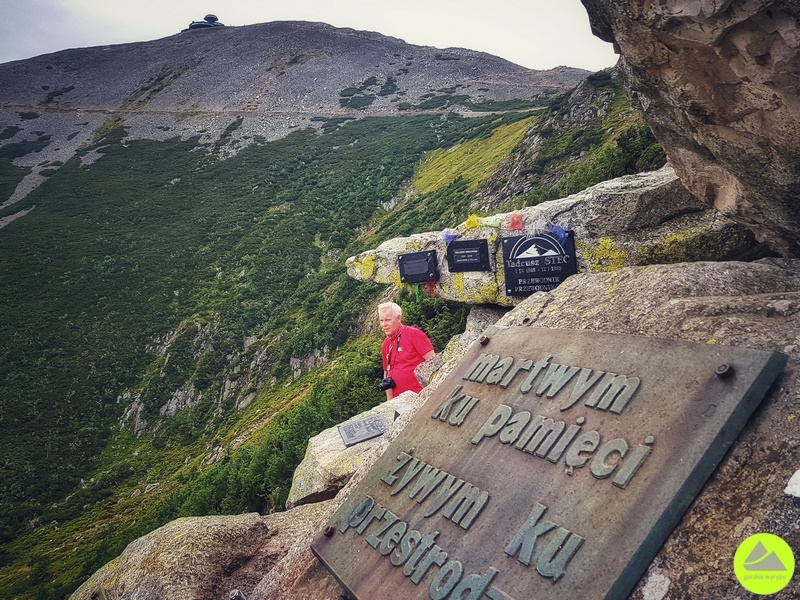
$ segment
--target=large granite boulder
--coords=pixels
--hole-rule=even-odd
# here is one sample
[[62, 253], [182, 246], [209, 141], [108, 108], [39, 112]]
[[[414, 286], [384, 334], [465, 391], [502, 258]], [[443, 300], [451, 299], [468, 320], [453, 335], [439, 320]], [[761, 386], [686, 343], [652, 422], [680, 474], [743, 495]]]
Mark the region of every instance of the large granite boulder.
[[332, 498], [347, 482], [352, 475], [364, 462], [364, 458], [378, 442], [378, 436], [346, 447], [338, 428], [346, 427], [356, 421], [369, 418], [380, 418], [387, 432], [392, 429], [396, 417], [409, 410], [409, 400], [417, 395], [413, 392], [409, 391], [381, 404], [350, 419], [339, 425], [326, 429], [310, 439], [303, 461], [295, 470], [291, 487], [286, 504], [286, 509], [305, 504], [309, 504]]
[[[552, 292], [535, 294], [496, 322], [500, 326], [513, 325], [594, 330], [785, 352], [790, 357], [787, 367], [651, 565], [630, 597], [635, 600], [673, 598], [726, 599], [744, 596], [732, 572], [732, 557], [739, 543], [751, 534], [767, 531], [782, 536], [792, 547], [798, 547], [797, 506], [790, 482], [800, 463], [800, 414], [796, 396], [800, 381], [800, 260], [766, 259], [753, 263], [729, 262], [706, 262], [626, 268], [614, 272], [577, 274]], [[308, 531], [280, 563], [255, 588], [249, 600], [337, 600], [331, 578], [307, 548], [317, 531]], [[402, 416], [392, 435], [383, 437], [360, 469], [324, 511], [330, 517], [352, 487], [362, 480], [370, 465], [412, 415], [411, 411]], [[435, 382], [418, 397], [415, 406], [419, 406], [434, 390]]]
[[[789, 364], [657, 556], [631, 596], [631, 600], [675, 598], [729, 599], [746, 596], [733, 574], [733, 556], [739, 544], [751, 534], [767, 532], [781, 536], [795, 549], [800, 543], [797, 500], [791, 494], [790, 480], [800, 465], [800, 438], [798, 394], [800, 377], [800, 260], [767, 259], [753, 263], [699, 263], [624, 269], [618, 272], [573, 277], [550, 294], [537, 294], [500, 320], [497, 325], [522, 325], [553, 328], [584, 329], [784, 352], [789, 355]], [[797, 597], [795, 591], [778, 597]]]
[[72, 600], [107, 600], [116, 599], [159, 600], [176, 599], [219, 600], [242, 597], [250, 598], [253, 589], [288, 552], [302, 531], [319, 530], [327, 506], [323, 503], [265, 516], [254, 513], [231, 516], [190, 517], [178, 519], [132, 542], [121, 555], [100, 569], [71, 596]]
[[[668, 166], [657, 171], [627, 176], [601, 183], [563, 199], [547, 202], [512, 213], [506, 213], [480, 219], [472, 218], [452, 230], [425, 233], [389, 240], [376, 248], [349, 258], [347, 264], [348, 274], [358, 280], [401, 285], [398, 261], [399, 254], [429, 250], [437, 250], [440, 278], [433, 286], [432, 293], [446, 298], [472, 304], [494, 304], [509, 306], [519, 304], [525, 298], [505, 296], [501, 238], [545, 231], [553, 225], [575, 232], [578, 271], [587, 272], [609, 271], [628, 266], [685, 261], [742, 259], [757, 251], [755, 239], [749, 230], [723, 217], [690, 194], [681, 183], [672, 168]], [[449, 272], [446, 259], [448, 240], [488, 239], [491, 271]]]
[[797, 202], [800, 189], [800, 6], [796, 0], [739, 0], [722, 2], [674, 0], [647, 3], [643, 0], [584, 0], [594, 34], [614, 44], [621, 57], [620, 66], [651, 128], [686, 187], [728, 217], [749, 226], [759, 238], [784, 256], [800, 256], [800, 213]]

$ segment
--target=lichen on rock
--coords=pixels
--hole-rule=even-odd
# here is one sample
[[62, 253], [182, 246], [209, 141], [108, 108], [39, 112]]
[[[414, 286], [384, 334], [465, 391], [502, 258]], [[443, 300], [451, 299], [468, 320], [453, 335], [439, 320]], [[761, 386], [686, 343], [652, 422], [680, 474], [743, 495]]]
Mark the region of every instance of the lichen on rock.
[[[346, 263], [349, 275], [358, 280], [389, 284], [396, 288], [402, 287], [397, 256], [410, 252], [436, 250], [440, 277], [434, 285], [434, 293], [447, 299], [472, 304], [518, 305], [524, 298], [505, 295], [502, 238], [535, 233], [543, 223], [574, 231], [578, 272], [600, 272], [617, 270], [627, 266], [675, 262], [681, 260], [727, 260], [751, 256], [757, 244], [753, 235], [744, 227], [731, 222], [705, 206], [684, 188], [671, 168], [667, 166], [657, 171], [628, 176], [598, 184], [574, 195], [517, 211], [480, 218], [474, 215], [453, 229], [421, 233], [386, 241], [374, 249], [349, 258]], [[448, 242], [454, 235], [460, 240], [486, 239], [489, 251], [490, 271], [449, 272], [446, 258]], [[523, 229], [512, 228], [512, 220], [522, 216]]]

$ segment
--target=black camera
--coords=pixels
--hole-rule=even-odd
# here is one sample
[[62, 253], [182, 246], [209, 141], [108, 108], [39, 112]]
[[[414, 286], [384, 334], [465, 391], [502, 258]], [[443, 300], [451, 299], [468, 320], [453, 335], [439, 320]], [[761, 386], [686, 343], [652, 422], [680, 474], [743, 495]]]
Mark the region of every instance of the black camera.
[[392, 389], [396, 387], [396, 382], [390, 377], [386, 377], [379, 383], [377, 387], [379, 391], [386, 391]]

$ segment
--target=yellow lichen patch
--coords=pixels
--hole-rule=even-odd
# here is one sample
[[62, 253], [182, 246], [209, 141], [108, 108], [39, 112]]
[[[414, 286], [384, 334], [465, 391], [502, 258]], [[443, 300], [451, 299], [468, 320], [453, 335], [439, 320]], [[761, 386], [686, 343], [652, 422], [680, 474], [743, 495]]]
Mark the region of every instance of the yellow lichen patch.
[[400, 275], [399, 270], [393, 270], [388, 278], [389, 282], [396, 288], [401, 288], [403, 285]]
[[366, 281], [374, 274], [375, 270], [375, 261], [373, 255], [367, 255], [362, 262], [356, 262], [356, 268], [359, 270], [362, 280]]
[[500, 295], [500, 289], [496, 282], [487, 282], [480, 286], [479, 291], [474, 296], [472, 300], [473, 303], [483, 303], [485, 302], [502, 303], [503, 299]]
[[709, 243], [710, 228], [691, 228], [667, 235], [663, 242], [641, 248], [637, 253], [636, 260], [636, 265], [653, 264], [670, 264], [695, 260], [706, 250]]
[[629, 257], [628, 253], [617, 248], [615, 243], [610, 237], [600, 237], [596, 248], [592, 248], [580, 241], [576, 240], [576, 247], [581, 254], [583, 259], [589, 261], [591, 272], [608, 272], [618, 270], [626, 266], [626, 262]]
[[462, 299], [466, 296], [464, 281], [464, 277], [463, 272], [458, 272], [453, 274], [451, 278], [452, 292], [456, 298]]

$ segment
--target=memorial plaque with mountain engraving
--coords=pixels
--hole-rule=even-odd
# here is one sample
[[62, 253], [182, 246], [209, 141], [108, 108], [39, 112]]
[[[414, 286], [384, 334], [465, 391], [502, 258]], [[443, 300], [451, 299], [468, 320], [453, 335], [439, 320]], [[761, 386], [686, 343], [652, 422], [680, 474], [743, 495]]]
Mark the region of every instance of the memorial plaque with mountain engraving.
[[564, 231], [560, 237], [546, 232], [534, 235], [507, 237], [502, 240], [505, 289], [507, 296], [526, 296], [541, 291], [549, 291], [554, 289], [568, 277], [576, 273], [577, 269], [574, 239], [574, 231]]
[[314, 552], [354, 599], [364, 600], [380, 598], [530, 600], [577, 598], [625, 598], [786, 364], [786, 355], [754, 350], [594, 332], [513, 327], [489, 329], [413, 418], [340, 507], [325, 530], [311, 545]]

